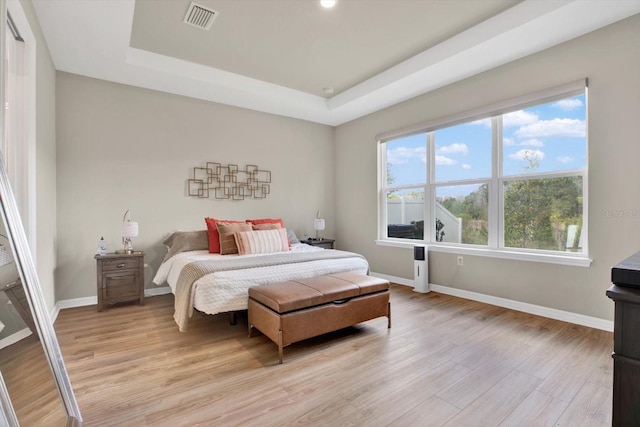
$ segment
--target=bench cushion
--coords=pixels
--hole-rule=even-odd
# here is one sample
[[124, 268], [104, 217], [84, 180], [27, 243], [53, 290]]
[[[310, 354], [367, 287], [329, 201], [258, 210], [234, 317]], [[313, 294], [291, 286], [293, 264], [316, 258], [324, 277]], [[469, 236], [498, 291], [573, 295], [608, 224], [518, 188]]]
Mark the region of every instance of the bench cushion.
[[265, 285], [248, 289], [250, 298], [279, 313], [284, 313], [337, 301], [344, 300], [389, 289], [389, 281], [351, 272], [346, 272]]

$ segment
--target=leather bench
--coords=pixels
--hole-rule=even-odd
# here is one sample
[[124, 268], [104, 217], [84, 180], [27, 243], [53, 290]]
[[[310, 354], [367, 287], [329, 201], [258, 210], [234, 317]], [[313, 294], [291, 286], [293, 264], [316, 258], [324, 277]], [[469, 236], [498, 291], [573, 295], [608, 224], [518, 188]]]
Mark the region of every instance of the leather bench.
[[389, 297], [389, 281], [360, 274], [347, 272], [326, 275], [310, 278], [271, 284], [249, 288], [248, 315], [249, 337], [251, 337], [253, 328], [257, 329], [277, 344], [279, 353], [279, 363], [283, 363], [283, 347], [295, 342], [337, 330], [379, 317], [387, 316], [389, 329], [391, 325], [391, 315]]

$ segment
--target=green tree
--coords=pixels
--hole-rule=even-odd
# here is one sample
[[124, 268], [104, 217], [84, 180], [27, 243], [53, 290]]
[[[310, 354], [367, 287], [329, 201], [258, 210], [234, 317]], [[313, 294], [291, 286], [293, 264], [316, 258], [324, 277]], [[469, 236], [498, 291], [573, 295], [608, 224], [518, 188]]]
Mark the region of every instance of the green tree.
[[[557, 250], [562, 251], [573, 247], [579, 238], [579, 231], [574, 242], [567, 242], [568, 225], [575, 225], [580, 232], [582, 224], [582, 177], [560, 177], [558, 178], [543, 178], [508, 182], [505, 186], [504, 197], [504, 246], [536, 249]], [[524, 159], [528, 163], [523, 167], [526, 173], [535, 171], [539, 166], [539, 159], [534, 152], [528, 152]]]
[[504, 200], [504, 232], [505, 246], [537, 249], [558, 250], [564, 250], [567, 236], [567, 225], [575, 224], [580, 231], [582, 222], [582, 177], [561, 177], [524, 180], [510, 182], [505, 185]]
[[[488, 186], [484, 183], [477, 190], [462, 198], [450, 197], [442, 201], [442, 206], [454, 215], [462, 220], [462, 230], [461, 242], [467, 244], [487, 245], [488, 241]], [[449, 230], [444, 229], [446, 235]]]

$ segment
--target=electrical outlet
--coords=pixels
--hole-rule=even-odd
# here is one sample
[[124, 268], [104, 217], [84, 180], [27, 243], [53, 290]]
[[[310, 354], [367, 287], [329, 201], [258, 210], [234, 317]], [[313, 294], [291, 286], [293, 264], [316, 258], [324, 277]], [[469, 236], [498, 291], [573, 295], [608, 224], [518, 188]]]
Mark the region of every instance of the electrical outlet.
[[463, 266], [463, 256], [458, 256], [457, 259], [457, 265], [459, 266]]

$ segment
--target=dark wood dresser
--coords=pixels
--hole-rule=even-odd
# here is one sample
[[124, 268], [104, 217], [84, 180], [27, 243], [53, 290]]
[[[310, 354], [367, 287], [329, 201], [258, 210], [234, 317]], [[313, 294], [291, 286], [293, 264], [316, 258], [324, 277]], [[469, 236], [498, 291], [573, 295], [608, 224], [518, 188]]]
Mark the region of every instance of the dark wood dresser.
[[640, 252], [634, 255], [612, 268], [612, 285], [605, 294], [615, 302], [614, 337], [614, 350], [612, 356], [614, 360], [613, 397], [613, 426], [640, 426]]
[[11, 302], [23, 321], [36, 337], [38, 336], [38, 332], [36, 328], [24, 288], [20, 279], [18, 278], [17, 280], [4, 286], [2, 289], [8, 297]]
[[103, 255], [96, 255], [97, 265], [97, 281], [98, 311], [102, 311], [105, 304], [114, 304], [119, 302], [132, 301], [138, 300], [140, 305], [144, 304], [144, 252], [135, 252], [130, 254], [111, 253]]

